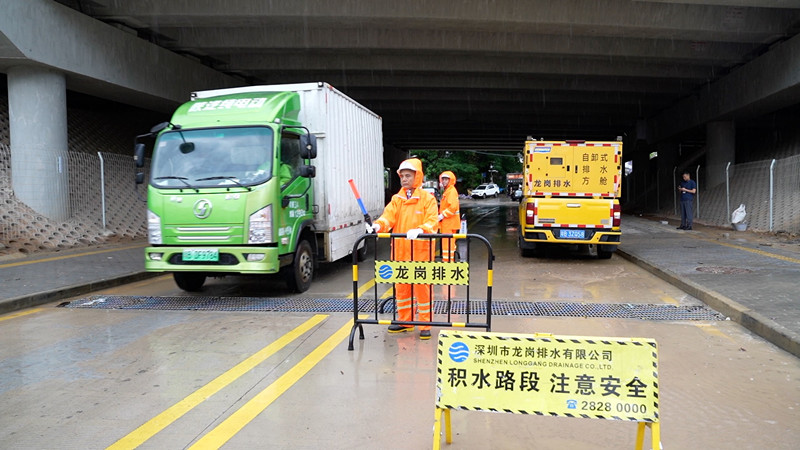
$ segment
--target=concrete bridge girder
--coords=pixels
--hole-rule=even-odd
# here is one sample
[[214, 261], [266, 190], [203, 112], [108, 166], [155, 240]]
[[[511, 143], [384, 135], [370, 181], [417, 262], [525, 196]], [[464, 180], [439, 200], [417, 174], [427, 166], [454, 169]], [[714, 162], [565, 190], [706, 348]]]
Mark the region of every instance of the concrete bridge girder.
[[[0, 0], [0, 71], [19, 64], [34, 64], [64, 72], [67, 88], [161, 112], [169, 111], [192, 90], [246, 84], [253, 79], [265, 84], [312, 79], [329, 81], [381, 115], [404, 119], [423, 111], [435, 123], [475, 117], [520, 117], [515, 123], [519, 134], [547, 123], [555, 133], [579, 134], [586, 126], [633, 129], [645, 120], [651, 129], [643, 134], [661, 141], [714, 120], [728, 120], [742, 114], [759, 114], [798, 102], [796, 38], [785, 40], [800, 17], [800, 6], [791, 0], [657, 0], [633, 3], [628, 0], [605, 0], [591, 4], [580, 0], [485, 1], [467, 0], [454, 9], [450, 2], [420, 0], [398, 3], [333, 0], [326, 2], [229, 0], [225, 2], [199, 2], [187, 0], [83, 1], [79, 12], [51, 0]], [[417, 94], [426, 90], [449, 89], [453, 97]], [[434, 98], [458, 108], [449, 111], [424, 100]], [[550, 119], [569, 121], [562, 128]], [[385, 94], [396, 92], [395, 100]]]

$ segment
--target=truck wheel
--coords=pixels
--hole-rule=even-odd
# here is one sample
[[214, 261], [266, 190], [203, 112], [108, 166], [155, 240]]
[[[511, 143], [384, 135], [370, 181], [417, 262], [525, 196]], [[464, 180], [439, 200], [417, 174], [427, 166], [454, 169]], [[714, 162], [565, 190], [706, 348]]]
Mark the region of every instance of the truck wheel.
[[202, 273], [190, 272], [173, 272], [173, 277], [178, 287], [187, 292], [196, 292], [201, 290], [206, 279], [206, 275]]
[[520, 235], [519, 237], [518, 245], [520, 249], [520, 253], [522, 257], [531, 257], [535, 256], [535, 251], [536, 245], [534, 244], [525, 243]]
[[613, 253], [614, 253], [612, 249], [612, 251], [607, 251], [602, 249], [602, 246], [598, 246], [597, 255], [599, 260], [600, 259], [610, 259]]
[[293, 263], [290, 267], [291, 272], [286, 277], [286, 283], [289, 289], [298, 293], [305, 292], [311, 285], [314, 273], [314, 262], [311, 245], [306, 240], [302, 240], [298, 244]]
[[366, 260], [368, 255], [368, 246], [366, 241], [365, 241], [363, 246], [359, 249], [357, 251], [357, 260], [358, 262], [362, 262]]

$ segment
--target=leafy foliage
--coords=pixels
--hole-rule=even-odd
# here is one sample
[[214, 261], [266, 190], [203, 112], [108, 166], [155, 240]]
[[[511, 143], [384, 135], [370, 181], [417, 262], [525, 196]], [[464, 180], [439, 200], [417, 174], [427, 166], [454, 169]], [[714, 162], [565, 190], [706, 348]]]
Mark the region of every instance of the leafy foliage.
[[468, 189], [472, 189], [481, 183], [490, 181], [490, 167], [498, 172], [493, 173], [494, 182], [504, 188], [506, 184], [506, 173], [522, 172], [522, 165], [517, 159], [516, 154], [502, 153], [490, 154], [481, 152], [463, 151], [444, 152], [429, 150], [420, 150], [412, 153], [423, 161], [423, 170], [426, 175], [426, 180], [438, 180], [438, 175], [447, 170], [454, 172], [457, 178], [456, 188], [461, 193], [466, 194]]

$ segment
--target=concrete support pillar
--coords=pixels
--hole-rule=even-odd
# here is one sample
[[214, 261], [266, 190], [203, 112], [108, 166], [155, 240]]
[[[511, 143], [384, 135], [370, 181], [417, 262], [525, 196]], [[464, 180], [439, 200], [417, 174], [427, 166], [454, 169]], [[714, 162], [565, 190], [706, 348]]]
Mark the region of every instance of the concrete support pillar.
[[658, 208], [662, 211], [670, 210], [674, 213], [679, 212], [676, 205], [677, 193], [677, 185], [681, 176], [675, 168], [677, 162], [679, 147], [677, 143], [671, 142], [662, 142], [657, 145], [658, 156], [657, 161], [657, 168], [660, 204]]
[[70, 217], [67, 137], [66, 81], [63, 73], [46, 68], [33, 66], [18, 66], [8, 69], [9, 122], [11, 158], [12, 187], [17, 198], [39, 213], [54, 220], [62, 221]]
[[658, 157], [658, 170], [662, 176], [667, 175], [666, 179], [672, 180], [669, 184], [673, 185], [675, 184], [672, 179], [672, 173], [677, 161], [679, 149], [678, 144], [673, 142], [662, 142], [657, 145]]
[[728, 162], [735, 163], [735, 124], [731, 121], [712, 122], [708, 124], [706, 129], [707, 141], [706, 158], [707, 166], [706, 171], [705, 189], [710, 189], [725, 182], [725, 168]]
[[639, 209], [647, 209], [650, 202], [648, 198], [647, 186], [650, 184], [649, 161], [649, 147], [645, 145], [641, 145], [630, 148], [624, 149], [624, 161], [632, 161], [632, 173], [624, 178], [625, 183], [622, 187], [624, 199], [627, 207], [635, 207]]

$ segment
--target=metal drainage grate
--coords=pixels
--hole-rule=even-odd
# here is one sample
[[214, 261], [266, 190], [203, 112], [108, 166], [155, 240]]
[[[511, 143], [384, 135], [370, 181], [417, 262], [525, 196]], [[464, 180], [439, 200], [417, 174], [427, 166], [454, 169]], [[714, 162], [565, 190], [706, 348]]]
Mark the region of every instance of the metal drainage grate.
[[196, 310], [219, 311], [266, 311], [289, 312], [352, 312], [353, 300], [345, 299], [278, 298], [250, 297], [169, 297], [135, 296], [94, 296], [60, 305], [65, 307], [74, 308], [164, 310]]
[[685, 306], [658, 304], [608, 304], [536, 302], [534, 315], [541, 316], [594, 317], [619, 318], [649, 320], [726, 320], [725, 316], [703, 305]]
[[[153, 310], [180, 310], [294, 312], [352, 312], [353, 300], [341, 298], [327, 299], [293, 298], [233, 297], [163, 297], [141, 296], [91, 296], [86, 298], [59, 305], [64, 307], [79, 308]], [[685, 306], [658, 304], [624, 304], [557, 302], [518, 302], [494, 300], [492, 304], [492, 312], [494, 316], [582, 317], [591, 318], [615, 318], [649, 320], [726, 320], [725, 316], [703, 305]], [[484, 315], [486, 311], [486, 300], [471, 300], [469, 314]], [[450, 301], [450, 314], [465, 315], [467, 311], [466, 301]], [[375, 299], [361, 299], [359, 303], [359, 312], [375, 312]], [[448, 314], [448, 301], [434, 301], [434, 314]], [[388, 300], [382, 313], [392, 313], [394, 301]], [[378, 301], [379, 308], [382, 301]]]

